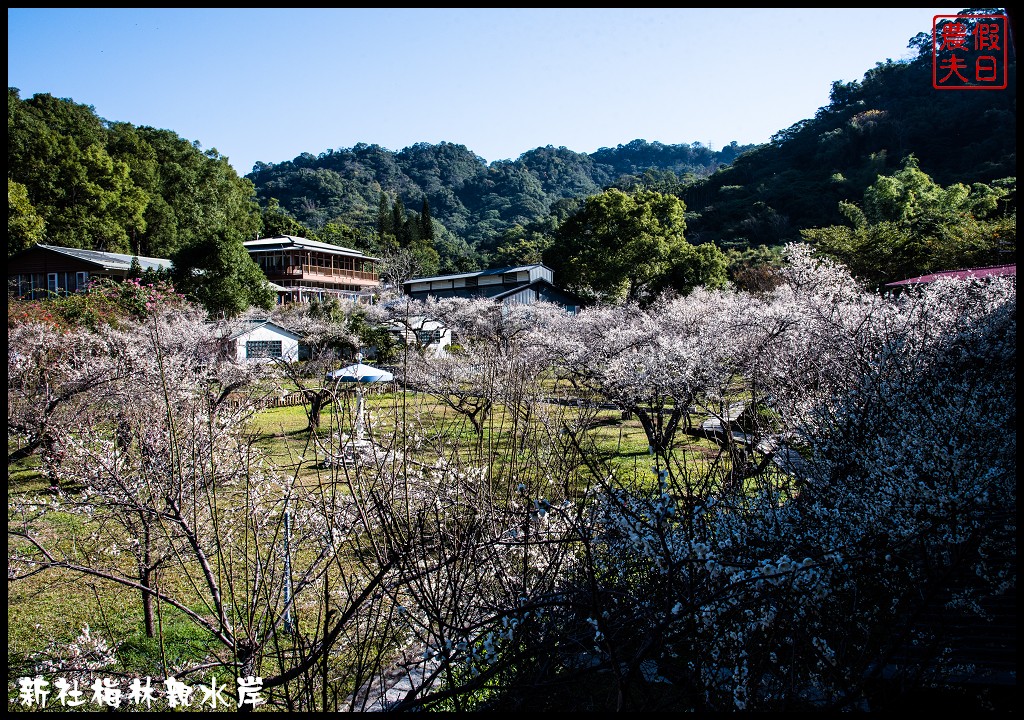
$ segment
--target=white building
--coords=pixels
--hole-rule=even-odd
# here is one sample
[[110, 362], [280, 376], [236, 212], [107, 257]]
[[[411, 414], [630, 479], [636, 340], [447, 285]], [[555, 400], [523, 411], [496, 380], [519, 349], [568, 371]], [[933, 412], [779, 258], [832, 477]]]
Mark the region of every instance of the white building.
[[247, 323], [245, 327], [229, 336], [229, 352], [232, 345], [234, 349], [234, 355], [238, 362], [269, 362], [277, 359], [293, 361], [299, 359], [299, 336], [284, 328], [268, 320], [254, 320]]
[[444, 326], [441, 322], [423, 317], [411, 317], [404, 323], [393, 323], [390, 328], [391, 332], [406, 344], [423, 348], [426, 353], [439, 354], [452, 345], [452, 331]]

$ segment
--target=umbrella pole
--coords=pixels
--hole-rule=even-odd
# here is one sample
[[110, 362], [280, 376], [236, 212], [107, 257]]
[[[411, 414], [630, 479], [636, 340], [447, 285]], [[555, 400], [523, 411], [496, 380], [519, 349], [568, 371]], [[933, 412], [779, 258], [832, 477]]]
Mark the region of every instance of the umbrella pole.
[[357, 441], [361, 441], [363, 438], [363, 415], [364, 411], [363, 402], [363, 394], [361, 384], [357, 382], [357, 402], [354, 434]]
[[356, 416], [354, 434], [357, 441], [363, 440], [363, 397], [361, 383], [358, 376], [358, 371], [363, 359], [363, 355], [361, 351], [357, 351], [356, 358], [357, 376], [356, 380], [357, 400]]

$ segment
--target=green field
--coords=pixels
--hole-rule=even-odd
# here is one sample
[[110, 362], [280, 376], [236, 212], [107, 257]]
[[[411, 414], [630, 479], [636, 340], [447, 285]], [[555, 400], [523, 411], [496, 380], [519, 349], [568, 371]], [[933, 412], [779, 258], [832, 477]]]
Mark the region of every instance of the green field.
[[[635, 417], [624, 418], [622, 411], [555, 403], [540, 403], [516, 409], [495, 405], [477, 430], [469, 419], [435, 396], [414, 392], [367, 392], [363, 437], [387, 450], [387, 472], [427, 473], [443, 457], [447, 467], [483, 470], [475, 476], [499, 497], [512, 498], [522, 484], [533, 497], [560, 498], [579, 497], [597, 482], [613, 480], [624, 487], [656, 486], [646, 434]], [[59, 666], [70, 661], [68, 649], [85, 627], [116, 648], [116, 663], [104, 670], [123, 677], [161, 676], [165, 668], [197, 663], [215, 653], [224, 660], [223, 648], [178, 609], [156, 602], [159, 637], [149, 639], [144, 631], [139, 593], [114, 582], [64, 569], [52, 569], [9, 584], [8, 605], [9, 696], [17, 697], [18, 680], [45, 671], [47, 660]], [[323, 409], [320, 427], [310, 432], [307, 411], [302, 405], [268, 408], [255, 414], [246, 429], [250, 442], [266, 455], [276, 472], [293, 485], [296, 498], [321, 499], [329, 495], [335, 502], [355, 487], [351, 468], [323, 463], [340, 444], [354, 435], [356, 399], [351, 392]], [[15, 514], [17, 503], [9, 503], [9, 528], [23, 523], [71, 557], [96, 558], [104, 552], [95, 545], [98, 530], [79, 514], [51, 511], [36, 517]], [[201, 615], [212, 611], [202, 592], [199, 569], [186, 557], [180, 567], [170, 566], [158, 574], [159, 585]], [[9, 468], [9, 499], [23, 501], [37, 496], [41, 503], [51, 496], [34, 457]], [[709, 473], [721, 457], [716, 444], [680, 434], [676, 455], [693, 472]], [[336, 570], [325, 579], [328, 587], [349, 577], [344, 558], [351, 549], [338, 555]], [[359, 466], [359, 482], [372, 482], [381, 467]], [[298, 565], [316, 553], [316, 547], [304, 546], [294, 560]], [[129, 554], [110, 561], [130, 576]], [[311, 631], [320, 622], [313, 610]], [[224, 493], [220, 503], [231, 497], [237, 490]], [[24, 542], [15, 535], [12, 545]], [[123, 542], [131, 540], [121, 529]]]

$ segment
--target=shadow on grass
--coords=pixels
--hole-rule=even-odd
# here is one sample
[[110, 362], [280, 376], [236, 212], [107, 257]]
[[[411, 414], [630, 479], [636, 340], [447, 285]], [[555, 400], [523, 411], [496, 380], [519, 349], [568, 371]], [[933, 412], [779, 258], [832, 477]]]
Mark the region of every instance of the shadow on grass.
[[[9, 467], [8, 476], [8, 495], [11, 496], [35, 493], [57, 493], [56, 488], [52, 486], [49, 480], [38, 465], [38, 458], [34, 457], [17, 463]], [[85, 486], [81, 483], [62, 479], [60, 485], [60, 491], [72, 493], [81, 491]]]
[[309, 428], [304, 428], [300, 429], [271, 433], [266, 433], [266, 437], [279, 438], [290, 438], [302, 436], [307, 436], [310, 432]]
[[158, 677], [165, 674], [165, 668], [172, 671], [176, 668], [201, 662], [208, 659], [214, 650], [220, 646], [211, 634], [183, 619], [173, 619], [162, 623], [162, 644], [160, 636], [149, 638], [141, 627], [134, 631], [118, 645], [116, 653], [120, 664], [129, 672], [141, 675]]

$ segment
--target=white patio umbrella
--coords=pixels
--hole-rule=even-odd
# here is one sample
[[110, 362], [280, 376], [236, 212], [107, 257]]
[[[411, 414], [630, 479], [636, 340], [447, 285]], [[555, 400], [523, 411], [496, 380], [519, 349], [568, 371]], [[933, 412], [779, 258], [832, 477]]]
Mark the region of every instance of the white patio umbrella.
[[363, 403], [362, 386], [367, 383], [388, 382], [395, 378], [392, 373], [383, 369], [367, 365], [362, 363], [362, 354], [358, 353], [356, 363], [327, 373], [325, 379], [329, 381], [352, 383], [356, 383], [357, 399], [356, 420], [354, 433], [357, 440], [362, 440], [363, 428]]
[[383, 369], [356, 362], [358, 363], [326, 373], [326, 380], [344, 382], [359, 383], [387, 382], [394, 379], [393, 374]]

